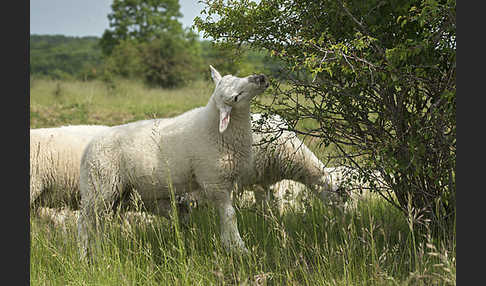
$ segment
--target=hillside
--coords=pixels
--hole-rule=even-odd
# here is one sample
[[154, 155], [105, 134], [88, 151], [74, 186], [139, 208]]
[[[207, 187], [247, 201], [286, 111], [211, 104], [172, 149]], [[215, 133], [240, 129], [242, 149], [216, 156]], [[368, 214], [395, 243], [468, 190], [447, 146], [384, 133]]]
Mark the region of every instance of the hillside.
[[91, 73], [96, 73], [96, 68], [100, 66], [103, 60], [102, 58], [101, 49], [98, 45], [99, 38], [95, 37], [73, 37], [61, 35], [30, 35], [30, 75], [38, 75], [51, 76], [57, 78], [68, 76], [87, 76]]

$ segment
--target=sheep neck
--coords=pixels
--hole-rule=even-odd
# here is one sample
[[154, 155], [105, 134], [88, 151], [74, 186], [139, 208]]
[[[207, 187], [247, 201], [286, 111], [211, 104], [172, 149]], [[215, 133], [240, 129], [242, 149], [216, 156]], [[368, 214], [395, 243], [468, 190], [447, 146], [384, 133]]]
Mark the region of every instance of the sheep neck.
[[213, 97], [212, 96], [206, 107], [207, 117], [211, 119], [207, 121], [212, 132], [216, 132], [220, 134], [220, 137], [228, 137], [234, 135], [234, 133], [243, 133], [242, 131], [250, 137], [251, 137], [249, 131], [251, 130], [250, 117], [250, 104], [244, 104], [237, 107], [233, 107], [231, 111], [229, 127], [222, 133], [219, 133], [219, 110]]
[[296, 158], [293, 162], [294, 162], [295, 166], [292, 170], [288, 170], [296, 177], [296, 181], [298, 181], [311, 188], [320, 183], [323, 175], [324, 165], [305, 145], [301, 145], [298, 150]]
[[292, 179], [308, 186], [312, 186], [319, 182], [324, 166], [316, 156], [299, 140], [285, 139], [290, 141], [283, 142], [279, 141], [272, 143], [263, 147], [266, 153], [259, 156], [266, 159], [255, 166], [255, 172], [257, 175], [257, 182], [270, 185], [284, 179]]
[[212, 139], [219, 147], [221, 151], [228, 152], [237, 156], [239, 160], [249, 158], [251, 155], [252, 138], [251, 134], [250, 111], [250, 106], [249, 104], [237, 106], [238, 108], [233, 107], [231, 113], [230, 122], [226, 130], [222, 133], [219, 132], [219, 111], [213, 98], [211, 98], [206, 107], [206, 115], [209, 120], [206, 121], [207, 127], [210, 131], [210, 135]]

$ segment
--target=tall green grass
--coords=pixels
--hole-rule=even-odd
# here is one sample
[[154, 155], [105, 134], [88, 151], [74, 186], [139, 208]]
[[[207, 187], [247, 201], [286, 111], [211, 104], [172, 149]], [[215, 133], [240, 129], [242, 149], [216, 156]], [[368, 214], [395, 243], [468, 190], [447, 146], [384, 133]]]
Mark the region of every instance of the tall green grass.
[[[455, 238], [433, 238], [429, 235], [418, 235], [409, 222], [413, 220], [413, 212], [406, 216], [379, 198], [371, 197], [358, 201], [356, 208], [346, 209], [324, 205], [320, 201], [311, 199], [304, 212], [291, 210], [280, 216], [273, 206], [255, 206], [237, 207], [238, 227], [250, 253], [226, 252], [220, 242], [220, 230], [218, 214], [214, 208], [202, 207], [194, 210], [186, 223], [158, 218], [152, 224], [135, 224], [128, 230], [119, 218], [108, 222], [106, 230], [100, 234], [101, 247], [95, 251], [93, 263], [79, 261], [76, 224], [69, 220], [64, 230], [33, 214], [31, 220], [30, 280], [32, 285], [455, 285], [456, 269], [456, 257]], [[185, 88], [174, 90], [150, 89], [137, 82], [117, 81], [110, 85], [103, 82], [60, 82], [33, 78], [31, 82], [31, 128], [48, 127], [72, 124], [97, 124], [114, 125], [147, 118], [173, 116], [195, 107], [205, 105], [213, 89], [212, 83], [198, 82]], [[322, 160], [325, 153], [311, 145], [312, 148]]]
[[349, 210], [324, 205], [318, 200], [312, 202], [306, 212], [287, 212], [280, 217], [270, 208], [251, 207], [237, 210], [237, 214], [240, 232], [250, 250], [249, 254], [226, 252], [219, 240], [219, 218], [214, 208], [195, 209], [186, 223], [178, 226], [163, 218], [157, 218], [153, 224], [138, 224], [128, 231], [119, 220], [107, 222], [107, 230], [100, 234], [103, 238], [102, 246], [94, 252], [94, 261], [90, 264], [79, 261], [76, 239], [76, 224], [69, 224], [66, 231], [50, 226], [38, 218], [31, 218], [31, 285], [172, 285], [259, 285], [257, 281], [265, 282], [271, 285], [453, 285], [455, 281], [455, 253], [426, 236], [414, 238], [402, 213], [390, 207], [384, 202], [376, 198], [361, 200], [355, 209]]

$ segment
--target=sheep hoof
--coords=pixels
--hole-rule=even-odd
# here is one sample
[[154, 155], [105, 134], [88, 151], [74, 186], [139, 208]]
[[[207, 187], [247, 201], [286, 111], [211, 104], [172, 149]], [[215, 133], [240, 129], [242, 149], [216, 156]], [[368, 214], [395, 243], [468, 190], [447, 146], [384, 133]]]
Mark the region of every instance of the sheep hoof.
[[225, 240], [224, 242], [223, 240], [223, 245], [226, 251], [229, 252], [233, 252], [240, 253], [249, 254], [249, 251], [242, 240], [238, 240], [234, 241]]

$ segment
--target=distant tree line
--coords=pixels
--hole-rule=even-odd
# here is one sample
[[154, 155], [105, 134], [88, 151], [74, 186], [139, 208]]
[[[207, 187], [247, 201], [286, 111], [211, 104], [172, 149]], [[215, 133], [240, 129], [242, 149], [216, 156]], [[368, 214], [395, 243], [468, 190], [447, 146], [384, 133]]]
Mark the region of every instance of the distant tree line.
[[209, 76], [207, 71], [209, 63], [224, 73], [241, 74], [277, 70], [278, 66], [265, 52], [251, 51], [242, 52], [230, 46], [216, 45], [209, 41], [199, 39], [198, 35], [190, 29], [184, 29], [178, 20], [181, 16], [178, 0], [115, 0], [112, 4], [112, 11], [108, 16], [109, 28], [105, 30], [101, 38], [95, 37], [71, 37], [59, 35], [31, 35], [30, 44], [30, 58], [31, 74], [59, 78], [74, 78], [83, 80], [100, 79], [111, 82], [118, 77], [142, 80], [150, 85], [170, 88], [183, 86], [192, 81]]
[[205, 40], [200, 40], [197, 34], [190, 29], [184, 28], [179, 20], [181, 16], [179, 0], [114, 0], [111, 6], [112, 10], [108, 16], [109, 26], [100, 37], [72, 37], [60, 35], [30, 35], [30, 74], [36, 76], [43, 76], [60, 79], [79, 79], [83, 80], [100, 79], [110, 82], [117, 78], [127, 78], [141, 80], [149, 85], [170, 88], [183, 86], [195, 80], [208, 77], [208, 64], [214, 65], [220, 72], [241, 75], [260, 72], [277, 75], [280, 64], [266, 52], [239, 48], [228, 45], [221, 45]]
[[101, 50], [98, 44], [100, 38], [92, 37], [71, 37], [60, 35], [30, 35], [30, 75], [46, 76], [54, 78], [87, 78], [95, 75], [99, 69], [103, 60]]
[[[92, 79], [112, 80], [117, 77], [144, 80], [155, 85], [166, 87], [185, 85], [189, 80], [205, 79], [209, 77], [208, 68], [209, 63], [225, 73], [244, 75], [259, 72], [264, 72], [277, 74], [279, 66], [270, 56], [265, 53], [249, 50], [242, 54], [231, 49], [214, 45], [211, 41], [195, 38], [185, 41], [193, 41], [192, 55], [187, 58], [187, 47], [183, 41], [173, 41], [162, 39], [143, 44], [124, 41], [117, 45], [109, 56], [104, 55], [100, 43], [101, 37], [76, 37], [60, 35], [40, 35], [32, 34], [30, 38], [30, 72], [31, 76], [63, 79], [94, 80]], [[184, 78], [169, 78], [169, 74], [162, 65], [171, 61], [180, 61], [171, 68], [180, 73]], [[180, 85], [164, 84], [164, 75], [168, 83], [180, 80]]]

